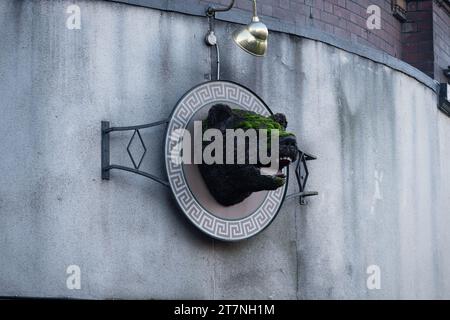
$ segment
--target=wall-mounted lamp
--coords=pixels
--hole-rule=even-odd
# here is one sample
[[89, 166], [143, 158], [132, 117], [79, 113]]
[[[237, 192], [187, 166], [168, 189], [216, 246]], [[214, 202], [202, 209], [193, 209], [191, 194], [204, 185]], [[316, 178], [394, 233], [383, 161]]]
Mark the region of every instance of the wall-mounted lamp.
[[233, 33], [233, 38], [236, 44], [244, 50], [249, 53], [256, 56], [264, 56], [266, 52], [267, 48], [268, 38], [268, 30], [265, 24], [260, 21], [257, 15], [257, 11], [256, 0], [253, 0], [253, 17], [251, 23], [246, 26], [241, 28], [237, 30]]
[[[268, 43], [268, 30], [265, 24], [261, 22], [257, 14], [257, 5], [256, 0], [253, 0], [253, 17], [251, 22], [247, 25], [236, 30], [233, 34], [233, 39], [239, 47], [248, 53], [258, 57], [265, 56]], [[206, 12], [206, 16], [214, 18], [216, 12], [223, 12], [231, 10], [236, 0], [232, 0], [228, 7], [220, 8], [209, 7]], [[215, 36], [213, 28], [210, 25], [210, 30], [207, 35], [206, 39], [206, 43], [211, 46], [217, 46], [217, 39]]]
[[[192, 120], [213, 108], [225, 104], [260, 115], [264, 118], [275, 116], [262, 99], [245, 87], [231, 81], [208, 81], [194, 87], [181, 98], [168, 119], [141, 125], [121, 127], [111, 127], [109, 121], [101, 121], [101, 170], [102, 180], [109, 180], [111, 170], [120, 170], [143, 176], [170, 188], [180, 209], [194, 225], [213, 238], [228, 241], [236, 241], [250, 238], [265, 229], [275, 217], [286, 199], [298, 198], [300, 206], [306, 204], [306, 198], [318, 195], [318, 193], [307, 191], [307, 184], [309, 176], [308, 162], [317, 158], [297, 149], [297, 162], [295, 172], [298, 191], [286, 196], [288, 186], [284, 180], [283, 185], [276, 184], [268, 177], [274, 187], [267, 187], [264, 182], [257, 182], [254, 172], [261, 171], [261, 167], [249, 166], [246, 177], [250, 182], [240, 192], [239, 196], [244, 195], [244, 199], [261, 190], [267, 191], [263, 199], [260, 195], [238, 208], [239, 202], [225, 201], [219, 202], [209, 190], [194, 187], [204, 182], [201, 172], [189, 169], [182, 161], [178, 162], [176, 154], [182, 154], [184, 133], [189, 130]], [[141, 130], [153, 128], [159, 126], [167, 126], [164, 152], [166, 168], [166, 177], [161, 177], [141, 169], [141, 165], [148, 150], [141, 135]], [[264, 56], [267, 48], [268, 29], [259, 19], [257, 15], [256, 0], [253, 0], [253, 17], [250, 24], [234, 32], [233, 39], [240, 48], [255, 56]], [[126, 149], [133, 166], [111, 163], [110, 150], [111, 136], [116, 132], [129, 132], [131, 136]], [[209, 7], [206, 12], [209, 22], [209, 31], [205, 39], [206, 45], [215, 46], [217, 54], [217, 80], [220, 76], [220, 59], [218, 42], [214, 31], [215, 13], [231, 10], [235, 1], [233, 0], [229, 6], [221, 8]], [[229, 188], [222, 186], [224, 175], [217, 175], [211, 185], [220, 185], [225, 190], [234, 189], [236, 182], [241, 183], [242, 172], [238, 166], [229, 167], [235, 180], [228, 182]], [[132, 146], [137, 142], [145, 152], [133, 157]], [[283, 174], [287, 180], [289, 169], [282, 165]], [[291, 156], [293, 143], [285, 144]], [[226, 211], [230, 202], [234, 206], [230, 211]], [[233, 192], [228, 194], [230, 198], [234, 196]], [[204, 188], [209, 188], [207, 182]], [[197, 178], [194, 172], [198, 172]]]
[[450, 117], [450, 85], [446, 83], [442, 83], [440, 84], [439, 101], [439, 109], [445, 113], [446, 115]]
[[401, 22], [405, 22], [407, 19], [407, 5], [406, 0], [392, 0], [391, 3], [392, 14]]
[[448, 68], [443, 70], [444, 75], [448, 78], [449, 81], [450, 79], [450, 66], [448, 66]]

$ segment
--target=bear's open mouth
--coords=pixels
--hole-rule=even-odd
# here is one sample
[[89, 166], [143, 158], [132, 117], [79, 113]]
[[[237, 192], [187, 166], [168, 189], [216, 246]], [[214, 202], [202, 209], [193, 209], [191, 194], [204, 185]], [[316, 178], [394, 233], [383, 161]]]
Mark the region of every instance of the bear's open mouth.
[[295, 162], [295, 158], [293, 159], [289, 156], [282, 156], [284, 157], [280, 157], [278, 165], [279, 169], [277, 170], [270, 167], [259, 167], [260, 173], [262, 175], [271, 176], [275, 178], [286, 178], [286, 175], [281, 171], [286, 167], [288, 167], [294, 160]]
[[261, 175], [270, 176], [274, 178], [286, 178], [286, 176], [281, 170], [283, 169], [275, 170], [274, 170], [268, 167], [261, 167], [260, 169], [260, 173]]
[[279, 163], [281, 168], [283, 168], [290, 165], [293, 161], [294, 160], [290, 157], [282, 157], [281, 159], [280, 157]]

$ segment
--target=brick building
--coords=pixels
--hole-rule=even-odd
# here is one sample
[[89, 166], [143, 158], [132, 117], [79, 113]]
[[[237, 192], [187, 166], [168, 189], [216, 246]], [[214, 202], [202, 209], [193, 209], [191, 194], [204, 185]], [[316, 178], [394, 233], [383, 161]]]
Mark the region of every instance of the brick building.
[[[296, 27], [320, 30], [342, 39], [381, 50], [410, 64], [440, 82], [450, 81], [444, 74], [444, 70], [448, 69], [450, 64], [450, 0], [408, 0], [404, 1], [382, 0], [258, 0], [259, 13], [264, 17], [270, 17], [281, 22], [286, 25], [295, 25]], [[367, 20], [371, 13], [368, 9], [372, 4], [380, 7], [381, 21], [381, 28], [370, 30], [367, 26]], [[230, 3], [230, 0], [189, 0], [185, 2], [206, 5], [213, 3], [225, 5]], [[252, 8], [252, 2], [248, 0], [236, 0], [236, 7], [249, 12]]]

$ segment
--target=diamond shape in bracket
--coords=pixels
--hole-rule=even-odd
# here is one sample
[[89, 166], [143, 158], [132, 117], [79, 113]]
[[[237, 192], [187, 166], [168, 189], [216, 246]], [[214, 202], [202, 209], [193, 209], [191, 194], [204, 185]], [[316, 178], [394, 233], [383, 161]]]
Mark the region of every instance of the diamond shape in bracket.
[[[128, 154], [132, 162], [135, 169], [137, 170], [139, 169], [146, 154], [147, 150], [147, 149], [144, 142], [142, 138], [139, 130], [135, 130], [128, 144], [127, 149]], [[143, 150], [143, 152], [138, 163], [137, 164], [131, 152], [130, 147], [132, 147], [134, 140], [135, 140], [136, 134], [137, 134], [139, 141]]]

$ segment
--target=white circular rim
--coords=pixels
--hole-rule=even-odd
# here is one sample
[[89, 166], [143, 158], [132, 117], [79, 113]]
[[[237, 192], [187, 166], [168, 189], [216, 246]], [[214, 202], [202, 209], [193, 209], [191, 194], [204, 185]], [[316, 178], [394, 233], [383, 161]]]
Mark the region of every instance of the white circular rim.
[[[245, 109], [268, 117], [272, 112], [261, 99], [248, 89], [236, 83], [225, 81], [211, 81], [202, 84], [192, 89], [182, 97], [174, 109], [168, 124], [165, 144], [166, 170], [171, 189], [179, 207], [192, 223], [202, 231], [215, 239], [227, 241], [237, 241], [247, 239], [259, 233], [269, 226], [276, 216], [284, 200], [288, 183], [274, 191], [269, 191], [261, 206], [250, 215], [238, 220], [226, 220], [211, 214], [196, 200], [186, 182], [182, 164], [177, 164], [170, 160], [171, 150], [177, 143], [170, 139], [172, 133], [178, 129], [186, 129], [193, 115], [204, 106], [216, 102], [227, 102], [238, 105]], [[284, 168], [285, 173], [288, 177], [288, 168]]]

